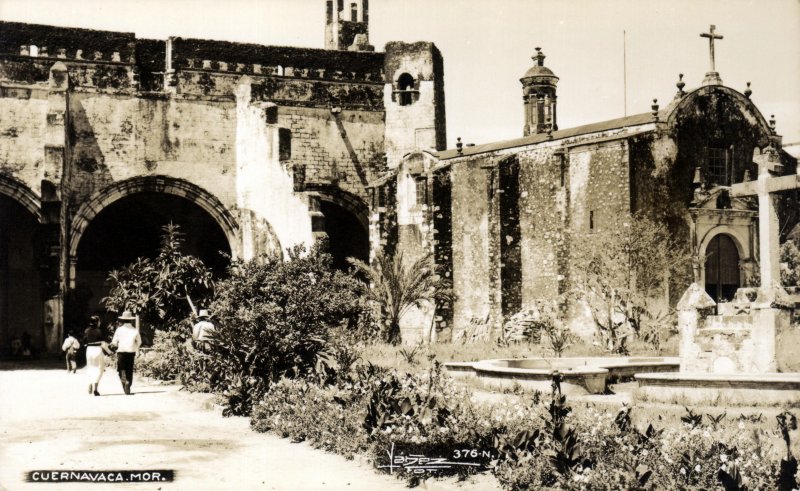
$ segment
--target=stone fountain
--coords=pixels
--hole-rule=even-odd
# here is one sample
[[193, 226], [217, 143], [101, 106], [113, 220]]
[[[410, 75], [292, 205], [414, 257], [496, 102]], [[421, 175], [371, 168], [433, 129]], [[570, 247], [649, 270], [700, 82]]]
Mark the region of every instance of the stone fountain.
[[758, 196], [761, 288], [739, 288], [732, 302], [716, 304], [700, 285], [693, 283], [677, 305], [680, 334], [680, 373], [635, 374], [639, 386], [634, 397], [639, 401], [686, 404], [727, 405], [785, 405], [800, 406], [800, 327], [792, 323], [794, 312], [800, 301], [797, 291], [789, 292], [780, 284], [779, 225], [776, 207], [777, 193], [800, 188], [798, 174], [774, 177], [781, 171], [777, 152], [769, 146], [764, 153], [754, 157], [759, 166], [759, 179], [732, 185], [732, 196]]

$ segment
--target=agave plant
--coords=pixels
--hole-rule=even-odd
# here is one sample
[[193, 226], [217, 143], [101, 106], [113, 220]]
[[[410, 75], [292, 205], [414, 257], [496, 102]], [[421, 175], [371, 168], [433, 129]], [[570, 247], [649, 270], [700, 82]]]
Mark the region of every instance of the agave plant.
[[381, 252], [377, 254], [371, 265], [353, 258], [347, 259], [369, 282], [371, 286], [367, 293], [368, 299], [379, 305], [385, 328], [385, 339], [394, 345], [400, 341], [400, 320], [412, 307], [420, 307], [427, 302], [447, 301], [453, 298], [450, 283], [441, 276], [431, 254], [426, 254], [413, 261], [405, 261], [401, 251], [391, 256], [385, 255]]

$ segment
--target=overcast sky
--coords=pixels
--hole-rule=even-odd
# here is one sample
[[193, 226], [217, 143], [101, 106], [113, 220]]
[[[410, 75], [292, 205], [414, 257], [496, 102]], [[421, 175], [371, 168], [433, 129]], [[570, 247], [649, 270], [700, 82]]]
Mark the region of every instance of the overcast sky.
[[[533, 63], [530, 58], [539, 45], [547, 56], [545, 63], [558, 75], [558, 121], [560, 129], [622, 116], [624, 112], [623, 69], [623, 30], [627, 41], [627, 114], [648, 112], [653, 97], [663, 106], [675, 96], [678, 73], [684, 73], [687, 89], [698, 86], [708, 68], [708, 40], [698, 36], [714, 23], [724, 39], [717, 42], [716, 65], [724, 84], [742, 92], [751, 80], [754, 101], [766, 118], [775, 113], [778, 132], [784, 136], [784, 143], [800, 142], [800, 0], [389, 0], [371, 0], [370, 5], [370, 39], [379, 51], [390, 40], [435, 42], [444, 55], [448, 143], [452, 147], [458, 135], [466, 142], [482, 143], [521, 136], [523, 123], [520, 78]], [[134, 32], [140, 37], [163, 39], [171, 35], [278, 45], [323, 47], [325, 0], [0, 0], [0, 19], [5, 20]]]

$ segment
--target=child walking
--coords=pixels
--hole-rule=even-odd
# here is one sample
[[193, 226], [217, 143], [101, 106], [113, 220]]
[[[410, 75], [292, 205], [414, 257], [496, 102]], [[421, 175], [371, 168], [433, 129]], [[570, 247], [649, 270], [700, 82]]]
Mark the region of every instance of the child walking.
[[68, 372], [75, 373], [77, 368], [76, 357], [77, 352], [80, 347], [79, 341], [74, 337], [73, 332], [70, 331], [62, 346], [62, 351], [66, 352], [66, 367]]

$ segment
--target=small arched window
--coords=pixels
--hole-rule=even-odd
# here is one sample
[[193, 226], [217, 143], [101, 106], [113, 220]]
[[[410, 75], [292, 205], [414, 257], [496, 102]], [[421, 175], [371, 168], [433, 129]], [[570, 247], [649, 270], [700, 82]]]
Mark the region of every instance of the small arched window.
[[401, 106], [410, 105], [415, 101], [417, 92], [418, 92], [415, 88], [415, 82], [413, 77], [407, 73], [403, 73], [398, 77], [397, 84], [397, 101]]

